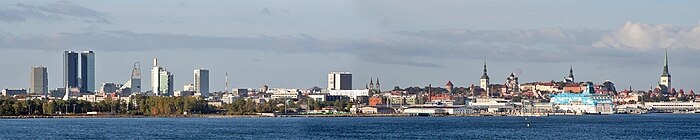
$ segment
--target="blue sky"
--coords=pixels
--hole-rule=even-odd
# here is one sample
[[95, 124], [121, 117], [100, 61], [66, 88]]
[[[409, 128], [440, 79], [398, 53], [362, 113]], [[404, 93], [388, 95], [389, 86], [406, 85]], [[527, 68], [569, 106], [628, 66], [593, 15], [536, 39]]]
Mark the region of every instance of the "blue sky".
[[29, 71], [31, 66], [48, 66], [51, 89], [61, 86], [61, 55], [63, 50], [96, 50], [96, 81], [122, 83], [128, 80], [131, 65], [137, 61], [142, 61], [143, 87], [148, 87], [151, 59], [157, 57], [162, 65], [175, 74], [177, 89], [193, 80], [193, 70], [200, 67], [209, 68], [211, 72], [211, 91], [224, 90], [224, 73], [228, 71], [233, 87], [256, 88], [262, 86], [308, 88], [315, 86], [325, 87], [326, 74], [331, 71], [351, 71], [354, 75], [354, 88], [361, 88], [372, 77], [380, 77], [385, 89], [398, 85], [402, 87], [411, 86], [442, 85], [450, 80], [458, 86], [477, 84], [483, 62], [489, 62], [489, 74], [494, 82], [503, 83], [511, 71], [519, 75], [521, 82], [561, 80], [566, 76], [570, 65], [574, 66], [577, 80], [600, 83], [609, 79], [620, 88], [646, 89], [656, 84], [661, 73], [664, 47], [669, 47], [670, 70], [673, 77], [673, 87], [698, 90], [700, 75], [695, 72], [699, 66], [700, 33], [699, 1], [377, 1], [130, 1], [0, 1], [0, 64], [6, 67], [0, 71], [0, 88], [27, 88], [29, 84]]

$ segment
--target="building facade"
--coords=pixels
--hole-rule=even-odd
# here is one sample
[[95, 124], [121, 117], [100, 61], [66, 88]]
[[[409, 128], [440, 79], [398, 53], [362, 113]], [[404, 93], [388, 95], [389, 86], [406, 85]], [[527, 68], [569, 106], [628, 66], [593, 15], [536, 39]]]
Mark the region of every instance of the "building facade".
[[208, 96], [209, 92], [209, 70], [207, 69], [201, 68], [199, 69], [195, 69], [194, 72], [194, 90], [196, 95], [200, 95], [206, 97]]
[[328, 74], [328, 90], [351, 90], [352, 88], [352, 74], [348, 72], [332, 72]]
[[95, 92], [95, 56], [94, 52], [90, 50], [91, 51], [83, 51], [80, 55], [81, 58], [80, 63], [81, 63], [80, 68], [81, 69], [80, 84], [81, 92], [87, 92], [91, 93]]
[[47, 68], [45, 67], [32, 67], [31, 70], [31, 75], [30, 84], [31, 88], [30, 89], [30, 93], [32, 93], [40, 95], [47, 95], [48, 93], [48, 77]]
[[158, 60], [154, 57], [153, 65], [154, 65], [151, 71], [151, 85], [153, 94], [157, 96], [170, 96], [174, 94], [174, 89], [173, 85], [174, 81], [174, 76], [171, 72], [167, 71], [164, 67], [160, 67], [158, 64]]
[[65, 51], [63, 55], [63, 79], [64, 87], [78, 87], [79, 82], [78, 79], [78, 53], [74, 51]]

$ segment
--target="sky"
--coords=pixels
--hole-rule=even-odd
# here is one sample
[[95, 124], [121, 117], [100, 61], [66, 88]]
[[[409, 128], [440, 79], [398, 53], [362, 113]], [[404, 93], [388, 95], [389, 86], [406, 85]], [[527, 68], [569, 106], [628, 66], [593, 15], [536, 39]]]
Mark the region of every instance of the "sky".
[[700, 74], [696, 73], [700, 65], [700, 15], [700, 1], [639, 1], [635, 0], [591, 1], [510, 1], [506, 0], [472, 1], [367, 0], [351, 1], [338, 0], [232, 1], [202, 1], [152, 0], [96, 1], [90, 0], [68, 1], [28, 1], [2, 0], [0, 6], [0, 88], [29, 88], [30, 68], [35, 65], [48, 67], [50, 90], [62, 86], [62, 53], [66, 50], [95, 50], [96, 80], [98, 85], [104, 82], [125, 83], [129, 78], [134, 62], [141, 61], [143, 89], [150, 89], [150, 72], [153, 58], [159, 58], [159, 64], [175, 75], [175, 90], [181, 90], [184, 84], [193, 83], [193, 69], [204, 68], [210, 69], [210, 91], [221, 91], [225, 89], [224, 75], [228, 72], [231, 88], [256, 88], [266, 85], [275, 88], [297, 88], [326, 87], [327, 73], [334, 71], [345, 71], [353, 73], [353, 88], [362, 88], [372, 78], [379, 78], [383, 89], [413, 86], [442, 86], [449, 81], [463, 87], [479, 83], [484, 62], [488, 64], [488, 70], [492, 83], [504, 83], [507, 76], [514, 72], [522, 83], [540, 81], [561, 81], [568, 73], [569, 66], [573, 66], [576, 80], [598, 83], [610, 80], [620, 89], [632, 88], [645, 90], [656, 85], [662, 72], [664, 49], [668, 48], [669, 69], [672, 76], [672, 87], [679, 89], [700, 90]]

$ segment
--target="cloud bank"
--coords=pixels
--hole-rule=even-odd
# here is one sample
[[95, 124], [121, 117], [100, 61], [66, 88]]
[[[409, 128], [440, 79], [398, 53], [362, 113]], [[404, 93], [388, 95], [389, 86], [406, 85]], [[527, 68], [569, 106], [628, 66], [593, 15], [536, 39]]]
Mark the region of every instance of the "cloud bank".
[[84, 22], [103, 23], [110, 23], [111, 21], [106, 18], [105, 14], [91, 9], [87, 8], [65, 1], [59, 1], [52, 3], [38, 6], [21, 3], [17, 3], [11, 6], [0, 7], [0, 22], [4, 22], [8, 23], [15, 22], [24, 22], [31, 19], [36, 20], [41, 20], [48, 21], [57, 20], [72, 19]]
[[363, 39], [325, 39], [306, 34], [286, 35], [260, 35], [244, 37], [203, 36], [162, 33], [139, 33], [126, 30], [77, 33], [31, 34], [16, 35], [9, 33], [0, 33], [0, 47], [4, 48], [27, 49], [46, 49], [58, 51], [68, 49], [91, 49], [105, 51], [133, 51], [184, 48], [214, 48], [254, 50], [285, 53], [334, 53], [355, 55], [361, 60], [372, 63], [406, 65], [426, 67], [439, 67], [444, 64], [427, 61], [423, 58], [468, 59], [479, 59], [526, 62], [571, 62], [584, 61], [630, 63], [645, 63], [656, 59], [643, 56], [655, 53], [648, 50], [663, 48], [667, 43], [673, 49], [690, 49], [689, 53], [696, 52], [700, 43], [697, 39], [700, 35], [700, 26], [694, 27], [683, 27], [671, 25], [652, 25], [640, 23], [628, 23], [616, 30], [547, 28], [527, 30], [474, 30], [452, 29], [424, 31], [401, 31], [385, 36], [370, 37]]

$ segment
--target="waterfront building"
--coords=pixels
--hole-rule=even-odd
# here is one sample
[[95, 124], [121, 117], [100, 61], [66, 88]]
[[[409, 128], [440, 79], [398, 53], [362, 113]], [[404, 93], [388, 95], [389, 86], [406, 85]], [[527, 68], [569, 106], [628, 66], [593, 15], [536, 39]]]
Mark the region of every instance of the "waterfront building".
[[418, 115], [425, 114], [451, 114], [449, 115], [458, 114], [464, 114], [475, 113], [470, 108], [463, 106], [454, 106], [434, 105], [415, 105], [407, 108], [403, 110], [402, 114], [414, 114]]
[[693, 113], [700, 112], [700, 102], [645, 102], [644, 104], [646, 108], [648, 108], [653, 112], [674, 113]]
[[208, 97], [209, 93], [209, 70], [207, 69], [201, 68], [199, 69], [195, 69], [194, 72], [194, 87], [195, 95], [199, 95], [204, 97]]
[[18, 95], [27, 94], [27, 90], [25, 89], [3, 89], [1, 92], [3, 97], [4, 96], [11, 96]]
[[487, 66], [485, 61], [484, 64], [483, 74], [480, 79], [480, 87], [485, 91], [487, 96], [492, 96], [488, 93], [490, 93], [489, 89], [490, 83], [490, 79], [488, 75], [487, 74]]
[[613, 103], [610, 97], [605, 95], [595, 94], [595, 90], [592, 83], [588, 83], [586, 90], [582, 93], [568, 93], [566, 92], [558, 94], [551, 94], [550, 96], [551, 98], [550, 103], [561, 111], [570, 112], [582, 113], [597, 114], [613, 114]]
[[670, 90], [672, 88], [671, 85], [671, 75], [669, 74], [668, 65], [668, 57], [667, 48], [665, 51], [664, 62], [663, 71], [661, 77], [660, 76], [659, 86], [665, 86], [665, 89], [667, 89], [665, 92], [670, 92], [667, 90]]
[[302, 92], [298, 89], [294, 89], [278, 88], [273, 88], [268, 91], [270, 93], [272, 93], [271, 98], [274, 99], [297, 99], [300, 97], [301, 93]]
[[364, 114], [392, 114], [396, 113], [396, 110], [392, 108], [379, 106], [365, 106], [360, 108], [355, 112], [358, 112]]
[[157, 58], [154, 58], [153, 63], [153, 67], [151, 71], [151, 83], [152, 91], [155, 96], [169, 96], [174, 94], [173, 88], [174, 78], [173, 74], [167, 71], [164, 67], [159, 67]]
[[350, 98], [350, 99], [354, 101], [359, 101], [360, 99], [358, 98], [362, 96], [369, 97], [369, 91], [371, 90], [365, 89], [359, 89], [357, 90], [330, 90], [329, 93], [331, 95], [335, 95], [346, 96]]
[[93, 51], [89, 50], [90, 51], [84, 51], [80, 54], [81, 58], [80, 63], [81, 61], [80, 70], [81, 68], [80, 84], [81, 92], [94, 93], [95, 91], [95, 55]]
[[64, 51], [63, 58], [63, 80], [64, 86], [62, 87], [70, 87], [68, 88], [74, 87], [78, 87], [78, 53], [74, 51]]
[[33, 67], [31, 68], [30, 85], [30, 93], [41, 95], [48, 95], [48, 77], [47, 68], [45, 67]]
[[351, 90], [352, 88], [352, 74], [348, 72], [332, 72], [328, 74], [328, 90]]

